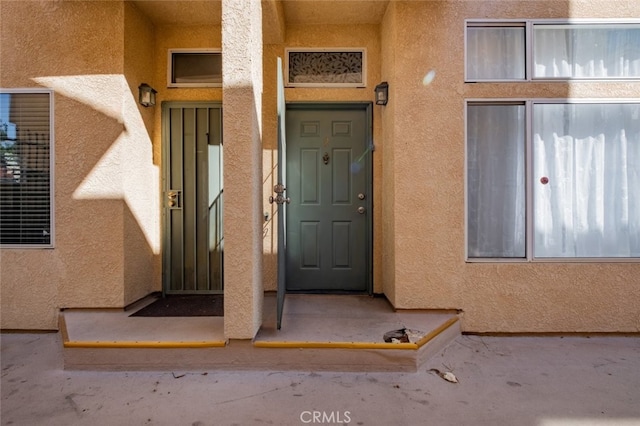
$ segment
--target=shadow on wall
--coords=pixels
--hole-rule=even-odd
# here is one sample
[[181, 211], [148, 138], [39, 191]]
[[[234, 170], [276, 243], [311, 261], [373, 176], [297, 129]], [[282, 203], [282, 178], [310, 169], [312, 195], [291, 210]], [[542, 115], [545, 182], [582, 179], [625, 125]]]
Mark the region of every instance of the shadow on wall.
[[153, 163], [152, 144], [135, 99], [123, 75], [79, 75], [75, 76], [43, 77], [33, 80], [52, 89], [58, 94], [55, 105], [56, 131], [55, 152], [56, 164], [55, 180], [56, 190], [56, 249], [66, 265], [66, 279], [60, 281], [60, 306], [121, 306], [160, 288], [160, 218], [159, 169]]

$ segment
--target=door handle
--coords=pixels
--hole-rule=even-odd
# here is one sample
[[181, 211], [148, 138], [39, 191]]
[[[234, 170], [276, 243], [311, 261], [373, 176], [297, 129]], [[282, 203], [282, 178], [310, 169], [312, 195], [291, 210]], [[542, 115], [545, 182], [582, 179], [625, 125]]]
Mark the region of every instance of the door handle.
[[361, 206], [357, 208], [357, 210], [359, 214], [364, 214], [366, 210], [365, 207]]
[[276, 197], [270, 196], [269, 199], [270, 204], [271, 204], [275, 203], [280, 205], [286, 203], [290, 203], [290, 198], [284, 196], [284, 192], [286, 191], [286, 187], [282, 184], [276, 184], [274, 187], [274, 192], [277, 194]]

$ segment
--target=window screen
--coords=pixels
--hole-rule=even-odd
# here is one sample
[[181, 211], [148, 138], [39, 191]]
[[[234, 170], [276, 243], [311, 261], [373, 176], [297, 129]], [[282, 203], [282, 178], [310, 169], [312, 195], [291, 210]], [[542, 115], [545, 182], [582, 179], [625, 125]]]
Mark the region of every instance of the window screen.
[[574, 104], [552, 103], [534, 103], [533, 108], [533, 187], [535, 243], [535, 257], [640, 257], [640, 119], [640, 103], [584, 103]]
[[486, 80], [525, 80], [525, 24], [507, 24], [503, 26], [495, 25], [491, 26], [469, 25], [467, 29], [466, 66], [466, 78], [471, 81]]
[[467, 220], [468, 252], [469, 258], [524, 258], [526, 254], [525, 189], [525, 104], [503, 104], [480, 103], [467, 105]]
[[541, 24], [534, 24], [534, 78], [585, 79], [634, 78], [640, 77], [640, 24], [559, 25]]
[[51, 93], [39, 93], [9, 92], [3, 91], [0, 95], [0, 243], [4, 246], [48, 246], [52, 244], [51, 135]]

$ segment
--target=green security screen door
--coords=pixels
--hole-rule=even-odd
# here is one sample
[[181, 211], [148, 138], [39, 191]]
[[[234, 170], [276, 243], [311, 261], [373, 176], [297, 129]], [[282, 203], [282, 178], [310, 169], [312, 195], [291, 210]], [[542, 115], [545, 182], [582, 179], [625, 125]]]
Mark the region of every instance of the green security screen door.
[[220, 104], [195, 102], [187, 103], [170, 103], [163, 103], [163, 210], [164, 224], [163, 247], [163, 289], [166, 294], [200, 294], [223, 293], [223, 225], [222, 221], [223, 185], [222, 177], [223, 153]]
[[286, 179], [286, 127], [285, 123], [286, 113], [286, 105], [285, 98], [282, 59], [277, 57], [277, 109], [278, 129], [277, 133], [278, 161], [278, 182], [274, 190], [276, 197], [270, 197], [270, 203], [275, 202], [277, 206], [278, 218], [277, 222], [278, 242], [278, 261], [277, 284], [277, 330], [281, 329], [282, 320], [286, 291], [286, 254], [287, 250], [286, 235], [286, 219], [288, 200], [286, 196], [286, 189], [285, 185]]
[[371, 198], [370, 105], [332, 105], [316, 106], [289, 106], [286, 119], [287, 137], [287, 196], [291, 199], [287, 209], [286, 239], [287, 243], [286, 275], [287, 290], [295, 292], [371, 292], [370, 282]]

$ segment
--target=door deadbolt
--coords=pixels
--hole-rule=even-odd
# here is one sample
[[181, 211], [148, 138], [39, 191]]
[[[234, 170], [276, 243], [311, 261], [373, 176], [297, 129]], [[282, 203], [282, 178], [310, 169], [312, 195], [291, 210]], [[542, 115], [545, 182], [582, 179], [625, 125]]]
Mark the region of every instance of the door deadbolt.
[[363, 193], [359, 193], [358, 195], [358, 199], [360, 200], [364, 200], [365, 199], [365, 195]]

